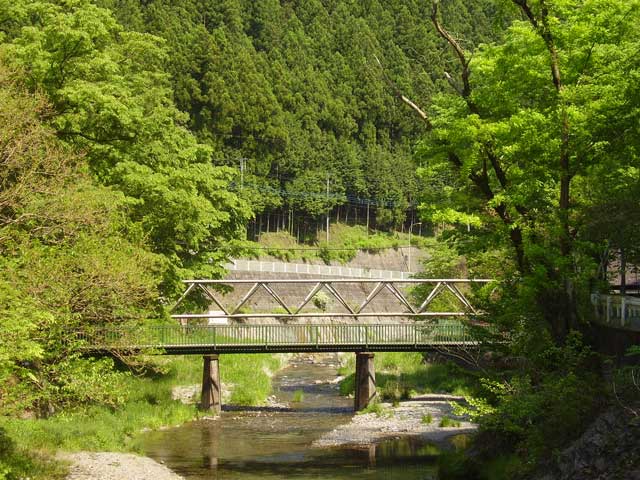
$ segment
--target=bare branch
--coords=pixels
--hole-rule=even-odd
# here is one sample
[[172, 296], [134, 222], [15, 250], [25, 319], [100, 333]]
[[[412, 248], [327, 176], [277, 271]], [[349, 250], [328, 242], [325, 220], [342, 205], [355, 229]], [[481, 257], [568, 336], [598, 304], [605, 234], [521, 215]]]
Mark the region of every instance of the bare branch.
[[514, 3], [521, 8], [521, 9], [530, 22], [534, 27], [534, 28], [538, 29], [538, 22], [536, 18], [526, 0], [513, 0]]
[[[431, 17], [432, 22], [437, 31], [444, 40], [452, 47], [458, 58], [462, 68], [462, 72], [461, 76], [463, 84], [462, 90], [454, 86], [454, 87], [465, 99], [472, 113], [477, 113], [477, 108], [470, 100], [471, 89], [469, 79], [470, 74], [469, 65], [469, 61], [464, 50], [459, 43], [441, 24], [438, 19], [439, 9], [439, 0], [434, 0]], [[450, 84], [449, 76], [445, 74]]]
[[415, 111], [418, 116], [426, 123], [428, 129], [432, 128], [430, 121], [427, 114], [419, 107], [413, 102], [405, 96], [401, 94], [399, 97], [402, 101]]
[[381, 70], [383, 77], [387, 84], [391, 87], [394, 92], [395, 96], [411, 108], [420, 118], [425, 124], [428, 130], [432, 130], [432, 125], [427, 113], [414, 102], [404, 95], [392, 79], [387, 75], [385, 70], [383, 66], [378, 57], [375, 54], [374, 57]]
[[438, 20], [439, 6], [439, 0], [434, 0], [433, 5], [431, 19], [436, 29], [443, 39], [447, 41], [454, 50], [463, 66], [469, 65], [468, 64], [465, 53], [463, 49], [454, 37], [442, 26]]

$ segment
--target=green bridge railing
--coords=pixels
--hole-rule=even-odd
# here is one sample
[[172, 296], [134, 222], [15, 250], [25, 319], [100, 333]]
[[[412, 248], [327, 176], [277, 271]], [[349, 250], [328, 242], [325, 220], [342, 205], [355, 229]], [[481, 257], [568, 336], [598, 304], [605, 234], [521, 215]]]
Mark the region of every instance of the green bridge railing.
[[236, 325], [171, 325], [136, 327], [104, 327], [78, 333], [77, 337], [87, 349], [98, 351], [111, 350], [132, 350], [151, 349], [166, 350], [162, 353], [236, 352], [317, 350], [330, 351], [416, 349], [450, 345], [474, 345], [479, 344], [469, 327], [461, 323], [424, 323], [384, 324], [300, 324]]

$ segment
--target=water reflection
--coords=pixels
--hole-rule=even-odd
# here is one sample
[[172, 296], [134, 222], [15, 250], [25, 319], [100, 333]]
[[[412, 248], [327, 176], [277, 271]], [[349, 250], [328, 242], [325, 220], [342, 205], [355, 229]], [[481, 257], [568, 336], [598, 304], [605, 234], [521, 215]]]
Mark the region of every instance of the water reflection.
[[439, 452], [437, 448], [410, 438], [399, 439], [366, 448], [342, 448], [324, 449], [311, 447], [312, 443], [325, 433], [350, 420], [352, 413], [352, 400], [338, 396], [337, 385], [325, 381], [335, 377], [335, 367], [326, 365], [298, 364], [296, 369], [288, 368], [273, 380], [278, 402], [289, 403], [296, 390], [304, 390], [304, 398], [302, 402], [290, 403], [290, 408], [258, 408], [248, 409], [226, 408], [219, 419], [195, 422], [178, 428], [147, 433], [142, 441], [146, 454], [162, 462], [187, 479], [245, 480], [312, 479], [424, 480], [437, 478], [436, 465]]

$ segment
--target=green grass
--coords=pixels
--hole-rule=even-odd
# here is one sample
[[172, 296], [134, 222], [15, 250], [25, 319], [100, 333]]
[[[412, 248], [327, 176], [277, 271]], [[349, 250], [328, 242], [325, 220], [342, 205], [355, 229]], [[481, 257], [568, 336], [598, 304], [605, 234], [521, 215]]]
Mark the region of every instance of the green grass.
[[8, 437], [4, 429], [0, 428], [0, 480], [28, 479], [37, 480], [52, 480], [63, 479], [66, 474], [66, 468], [61, 463], [54, 461], [47, 457], [24, 448], [18, 448], [13, 440]]
[[[138, 451], [140, 447], [136, 438], [142, 429], [156, 429], [162, 426], [177, 425], [201, 416], [195, 405], [185, 405], [171, 398], [172, 386], [197, 384], [201, 383], [202, 367], [201, 357], [153, 357], [158, 372], [141, 377], [128, 377], [128, 397], [122, 406], [114, 409], [101, 406], [93, 406], [71, 411], [65, 411], [47, 419], [0, 419], [0, 425], [15, 443], [18, 450], [25, 449], [51, 453], [57, 450], [72, 451], [82, 450], [101, 451]], [[283, 357], [261, 354], [257, 355], [225, 355], [220, 357], [221, 383], [234, 386], [230, 403], [242, 405], [256, 405], [264, 402], [271, 391], [270, 373], [282, 367]]]
[[446, 416], [443, 416], [439, 424], [439, 427], [443, 428], [452, 427], [460, 427], [461, 424], [460, 421], [456, 420]]
[[[464, 396], [473, 394], [477, 386], [477, 381], [473, 375], [452, 363], [442, 364], [433, 364], [425, 363], [422, 354], [417, 352], [383, 352], [375, 354], [376, 382], [383, 399], [395, 402], [406, 399], [416, 395], [430, 393], [445, 393]], [[340, 375], [346, 375], [345, 379], [340, 383], [340, 394], [347, 395], [353, 393], [355, 381], [354, 375], [355, 363], [354, 355], [350, 355], [347, 359], [346, 363], [340, 370]]]
[[[321, 259], [327, 263], [334, 260], [345, 264], [354, 258], [358, 250], [368, 251], [373, 253], [388, 249], [395, 249], [409, 244], [409, 233], [370, 231], [368, 235], [366, 227], [357, 225], [353, 226], [339, 223], [330, 225], [330, 242], [326, 242], [324, 232], [320, 232], [319, 236], [308, 243], [298, 243], [295, 237], [285, 231], [262, 233], [258, 242], [245, 241], [239, 247], [241, 254], [255, 258], [262, 258], [268, 256], [275, 257], [284, 261], [307, 261]], [[411, 238], [411, 244], [420, 247], [431, 246], [435, 239], [427, 237], [423, 237], [413, 234]]]
[[374, 401], [367, 406], [363, 409], [357, 412], [357, 414], [362, 414], [375, 413], [378, 417], [389, 416], [391, 412], [380, 403]]
[[292, 401], [296, 403], [302, 402], [304, 398], [304, 392], [301, 390], [296, 390], [293, 395]]
[[243, 355], [232, 354], [220, 356], [221, 381], [223, 384], [228, 383], [234, 386], [230, 400], [233, 405], [258, 405], [263, 403], [272, 391], [271, 374], [283, 367], [284, 359], [282, 355], [275, 356], [270, 354], [251, 354]]
[[430, 424], [433, 422], [433, 418], [431, 414], [429, 413], [427, 414], [422, 416], [421, 421], [421, 423], [426, 424]]

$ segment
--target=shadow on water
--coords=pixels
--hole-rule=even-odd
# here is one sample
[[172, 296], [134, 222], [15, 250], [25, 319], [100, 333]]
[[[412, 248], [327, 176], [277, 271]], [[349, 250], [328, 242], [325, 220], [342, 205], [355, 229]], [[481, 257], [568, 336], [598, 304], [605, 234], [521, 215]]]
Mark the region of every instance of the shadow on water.
[[[177, 428], [147, 433], [143, 439], [143, 447], [147, 455], [162, 462], [187, 479], [262, 480], [330, 479], [339, 480], [357, 479], [378, 480], [424, 480], [437, 478], [437, 460], [440, 453], [437, 447], [409, 437], [389, 441], [366, 448], [313, 448], [313, 442], [340, 425], [349, 422], [353, 413], [353, 400], [339, 396], [337, 385], [328, 382], [337, 375], [333, 364], [313, 364], [306, 362], [285, 369], [273, 378], [274, 392], [278, 402], [290, 406], [252, 407], [225, 406], [219, 419], [193, 422]], [[298, 390], [305, 392], [301, 402], [292, 402]]]
[[222, 408], [223, 412], [242, 412], [247, 413], [251, 412], [264, 413], [288, 413], [295, 412], [308, 413], [341, 414], [353, 414], [353, 407], [307, 407], [303, 406], [297, 407], [262, 406], [244, 406], [224, 405]]

